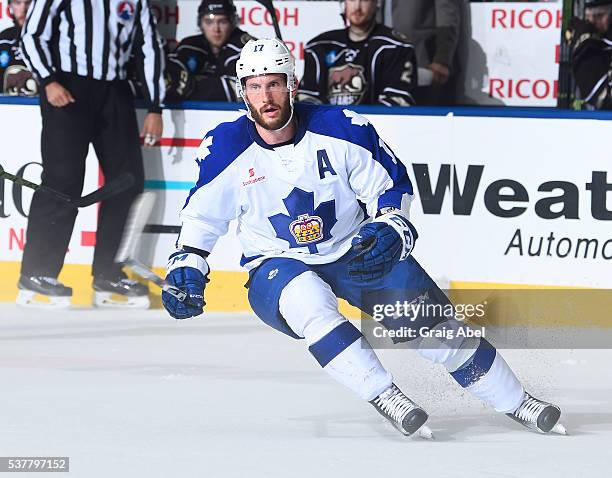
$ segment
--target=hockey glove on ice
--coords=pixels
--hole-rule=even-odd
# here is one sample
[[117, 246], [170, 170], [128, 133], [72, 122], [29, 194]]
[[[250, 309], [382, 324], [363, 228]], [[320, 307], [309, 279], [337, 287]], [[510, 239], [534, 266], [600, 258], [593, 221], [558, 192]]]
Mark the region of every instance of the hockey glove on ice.
[[352, 250], [358, 254], [348, 263], [348, 271], [351, 278], [362, 281], [369, 281], [379, 279], [389, 272], [400, 261], [406, 259], [411, 252], [418, 235], [413, 225], [404, 217], [396, 212], [389, 212], [378, 217], [375, 221], [363, 226], [352, 241]]
[[162, 301], [165, 308], [171, 316], [177, 319], [185, 319], [197, 316], [203, 313], [204, 301], [204, 292], [205, 286], [208, 281], [207, 277], [209, 272], [209, 268], [205, 259], [198, 254], [180, 251], [171, 255], [168, 262], [166, 281], [172, 285], [187, 293], [187, 298], [182, 302], [170, 294], [164, 291], [162, 293]]

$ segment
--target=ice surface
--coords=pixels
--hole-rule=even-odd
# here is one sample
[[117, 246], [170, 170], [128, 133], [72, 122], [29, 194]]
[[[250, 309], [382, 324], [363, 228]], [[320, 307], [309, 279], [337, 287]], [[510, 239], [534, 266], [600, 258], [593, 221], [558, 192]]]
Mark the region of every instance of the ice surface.
[[612, 442], [612, 375], [609, 370], [612, 350], [504, 351], [505, 356], [533, 395], [559, 404], [563, 411], [562, 419], [571, 436], [543, 436], [522, 429], [518, 424], [491, 410], [461, 390], [444, 371], [410, 351], [380, 350], [382, 362], [394, 373], [399, 386], [428, 411], [436, 442], [404, 437], [381, 419], [374, 409], [328, 378], [305, 349], [305, 345], [270, 329], [251, 316], [216, 315], [189, 321], [173, 321], [161, 311], [122, 311], [76, 310], [64, 312], [25, 311], [4, 303], [0, 307], [0, 456], [71, 456], [70, 477], [283, 477], [363, 478], [407, 476], [436, 477], [605, 476], [609, 467], [609, 448]]

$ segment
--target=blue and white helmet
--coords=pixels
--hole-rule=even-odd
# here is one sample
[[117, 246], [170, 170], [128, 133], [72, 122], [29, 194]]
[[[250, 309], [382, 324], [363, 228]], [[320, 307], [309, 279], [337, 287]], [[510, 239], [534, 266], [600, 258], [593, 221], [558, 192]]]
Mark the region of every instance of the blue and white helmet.
[[[265, 39], [252, 40], [248, 41], [241, 51], [240, 56], [236, 64], [237, 82], [236, 81], [237, 94], [243, 98], [248, 109], [244, 88], [244, 83], [247, 77], [253, 76], [271, 74], [285, 74], [287, 79], [287, 85], [289, 90], [291, 107], [293, 110], [293, 93], [296, 88], [295, 67], [295, 60], [288, 48], [280, 39]], [[251, 118], [249, 109], [248, 114]]]

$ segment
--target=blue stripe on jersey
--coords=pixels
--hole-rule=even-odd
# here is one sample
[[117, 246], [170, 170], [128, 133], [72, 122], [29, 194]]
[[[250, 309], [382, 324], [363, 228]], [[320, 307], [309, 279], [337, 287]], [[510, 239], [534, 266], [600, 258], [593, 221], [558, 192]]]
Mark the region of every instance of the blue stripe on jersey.
[[243, 254], [241, 256], [240, 262], [240, 266], [243, 267], [248, 263], [256, 259], [263, 257], [263, 255], [261, 254], [256, 255], [252, 256], [248, 256], [248, 257]]
[[373, 159], [383, 166], [393, 182], [393, 186], [379, 198], [378, 207], [392, 206], [400, 208], [403, 194], [413, 194], [413, 188], [404, 164], [391, 155], [395, 155], [382, 140], [371, 123], [366, 124], [360, 123], [358, 114], [351, 112], [347, 115], [344, 111], [351, 111], [345, 108], [302, 104], [296, 104], [296, 113], [299, 119], [296, 137], [296, 143], [302, 138], [307, 131], [347, 141], [364, 148], [372, 153]]
[[401, 210], [401, 204], [402, 200], [403, 192], [394, 188], [391, 188], [381, 195], [378, 200], [378, 209], [386, 207], [394, 207]]
[[197, 190], [209, 183], [218, 176], [237, 158], [254, 142], [249, 134], [247, 125], [251, 122], [246, 116], [242, 116], [235, 121], [222, 123], [206, 134], [204, 138], [212, 137], [212, 143], [208, 148], [209, 154], [203, 158], [195, 158], [199, 165], [199, 177], [195, 186], [190, 191], [183, 208], [186, 207], [190, 199]]
[[483, 377], [490, 369], [496, 356], [496, 350], [494, 346], [481, 337], [480, 343], [470, 360], [459, 369], [451, 373], [451, 376], [464, 388], [469, 386], [475, 383]]

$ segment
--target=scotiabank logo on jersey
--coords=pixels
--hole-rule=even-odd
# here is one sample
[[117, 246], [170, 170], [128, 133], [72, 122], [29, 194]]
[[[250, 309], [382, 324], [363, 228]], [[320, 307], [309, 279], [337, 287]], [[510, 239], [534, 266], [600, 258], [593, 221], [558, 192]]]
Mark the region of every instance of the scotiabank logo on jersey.
[[[607, 171], [591, 171], [590, 176], [582, 183], [571, 182], [561, 178], [544, 181], [538, 184], [536, 189], [527, 186], [517, 179], [503, 178], [484, 180], [485, 165], [469, 165], [458, 174], [456, 166], [444, 163], [435, 170], [427, 164], [414, 163], [413, 168], [417, 196], [425, 215], [440, 215], [449, 211], [448, 202], [453, 216], [469, 216], [482, 213], [482, 205], [486, 213], [504, 220], [520, 219], [515, 221], [518, 226], [504, 244], [495, 245], [505, 256], [542, 257], [555, 257], [563, 259], [591, 260], [596, 259], [612, 260], [612, 233], [605, 237], [589, 236], [591, 230], [599, 230], [600, 221], [612, 221], [612, 211], [607, 206], [608, 193], [612, 193], [612, 183], [608, 181]], [[571, 225], [580, 225], [580, 236], [572, 237], [566, 232], [569, 225], [568, 221], [572, 221]], [[538, 223], [538, 232], [529, 231], [524, 225]], [[478, 235], [487, 231], [473, 231]], [[542, 224], [547, 228], [542, 234]]]

